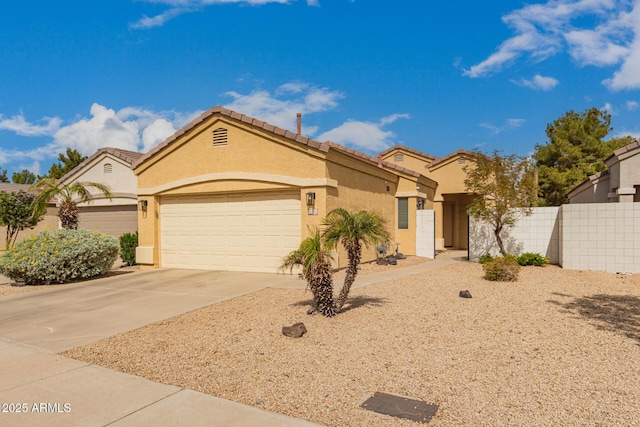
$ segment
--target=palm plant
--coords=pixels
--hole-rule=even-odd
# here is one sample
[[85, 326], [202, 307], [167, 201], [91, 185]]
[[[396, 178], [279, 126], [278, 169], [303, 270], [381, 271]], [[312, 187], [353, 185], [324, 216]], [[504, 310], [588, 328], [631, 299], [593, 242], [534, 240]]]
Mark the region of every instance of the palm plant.
[[39, 192], [36, 202], [39, 208], [40, 213], [46, 209], [46, 205], [52, 198], [56, 197], [58, 204], [58, 215], [63, 229], [77, 229], [79, 222], [78, 218], [79, 214], [78, 203], [90, 201], [91, 197], [89, 189], [93, 188], [104, 194], [109, 200], [112, 196], [110, 188], [104, 184], [95, 182], [75, 182], [71, 184], [65, 184], [59, 183], [55, 178], [43, 178], [32, 187]]
[[320, 232], [317, 228], [312, 231], [311, 236], [302, 241], [298, 249], [291, 252], [283, 258], [282, 263], [279, 268], [282, 271], [287, 270], [291, 271], [294, 267], [298, 266], [302, 267], [303, 275], [313, 295], [315, 305], [317, 310], [326, 317], [331, 317], [335, 315], [336, 311], [333, 300], [332, 269], [331, 263], [332, 259], [330, 252], [324, 247]]
[[330, 211], [323, 223], [325, 227], [322, 237], [328, 249], [334, 249], [340, 242], [347, 252], [348, 262], [343, 286], [339, 295], [335, 302], [335, 308], [338, 313], [344, 304], [359, 270], [362, 256], [362, 244], [368, 247], [372, 244], [383, 243], [389, 240], [389, 234], [385, 227], [386, 220], [378, 212], [361, 211], [353, 213], [341, 208]]

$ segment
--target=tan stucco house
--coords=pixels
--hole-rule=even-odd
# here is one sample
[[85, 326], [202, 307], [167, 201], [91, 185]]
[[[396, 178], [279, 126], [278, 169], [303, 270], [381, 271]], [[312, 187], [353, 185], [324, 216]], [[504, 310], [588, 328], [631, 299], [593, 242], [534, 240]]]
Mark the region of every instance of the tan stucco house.
[[[136, 256], [143, 268], [163, 267], [275, 272], [284, 255], [297, 248], [313, 226], [318, 226], [329, 211], [339, 207], [354, 210], [376, 210], [386, 218], [393, 243], [399, 243], [402, 252], [409, 255], [416, 254], [416, 216], [419, 209], [432, 209], [437, 183], [421, 172], [329, 142], [320, 142], [221, 107], [213, 107], [133, 163], [133, 171], [137, 177], [139, 244]], [[346, 265], [346, 255], [338, 253], [336, 263], [341, 267]], [[366, 252], [367, 260], [375, 259], [375, 249]]]
[[635, 141], [617, 150], [605, 160], [607, 170], [594, 174], [567, 194], [570, 204], [584, 203], [631, 202], [640, 202], [640, 139]]
[[461, 149], [439, 158], [402, 145], [396, 145], [381, 153], [382, 159], [400, 166], [406, 167], [419, 172], [437, 183], [433, 206], [435, 213], [435, 223], [436, 249], [440, 250], [448, 248], [468, 249], [468, 221], [467, 208], [474, 196], [467, 193], [464, 181], [466, 174], [463, 169], [469, 162], [473, 162], [475, 153], [467, 150]]
[[132, 163], [143, 155], [140, 153], [114, 148], [106, 147], [99, 150], [61, 178], [59, 182], [63, 184], [71, 184], [75, 182], [95, 182], [107, 185], [112, 193], [112, 198], [108, 199], [95, 189], [90, 189], [93, 198], [88, 202], [79, 203], [79, 228], [96, 230], [117, 237], [125, 233], [134, 233], [137, 229], [137, 180], [132, 170]]

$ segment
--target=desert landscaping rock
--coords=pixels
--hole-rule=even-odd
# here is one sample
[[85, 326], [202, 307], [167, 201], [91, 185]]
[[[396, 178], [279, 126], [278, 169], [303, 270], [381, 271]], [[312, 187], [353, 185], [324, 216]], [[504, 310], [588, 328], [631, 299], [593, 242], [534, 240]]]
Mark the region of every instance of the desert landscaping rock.
[[[621, 277], [607, 273], [564, 270], [555, 266], [522, 268], [518, 282], [498, 283], [484, 280], [482, 268], [478, 263], [460, 262], [437, 270], [354, 289], [342, 312], [335, 317], [305, 316], [308, 333], [300, 340], [291, 340], [281, 334], [280, 327], [294, 323], [310, 308], [311, 292], [294, 289], [267, 289], [197, 310], [63, 353], [80, 360], [330, 426], [417, 426], [414, 422], [376, 414], [358, 407], [362, 397], [376, 390], [406, 396], [440, 406], [428, 426], [640, 426], [640, 274]], [[460, 282], [474, 289], [474, 304], [461, 304], [458, 295]], [[367, 268], [400, 268], [402, 260], [397, 267], [363, 266], [362, 275]]]
[[305, 325], [301, 321], [290, 326], [282, 326], [282, 334], [288, 337], [295, 338], [301, 338], [307, 331]]
[[472, 298], [472, 297], [471, 293], [467, 290], [464, 290], [459, 292], [459, 296], [462, 298]]

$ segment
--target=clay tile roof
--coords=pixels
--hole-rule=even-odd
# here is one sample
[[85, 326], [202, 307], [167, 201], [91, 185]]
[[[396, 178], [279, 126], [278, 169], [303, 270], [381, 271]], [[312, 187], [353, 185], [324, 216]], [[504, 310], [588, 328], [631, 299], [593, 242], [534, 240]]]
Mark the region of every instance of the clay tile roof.
[[634, 141], [627, 145], [615, 151], [614, 151], [612, 155], [607, 158], [610, 158], [615, 156], [619, 156], [630, 151], [640, 148], [640, 139], [635, 139]]
[[[220, 106], [216, 106], [203, 113], [197, 118], [190, 123], [145, 154], [136, 159], [132, 166], [134, 169], [175, 141], [178, 137], [189, 132], [201, 122], [215, 114], [220, 114], [252, 125], [264, 129], [264, 130], [319, 150], [323, 152], [327, 152], [331, 149], [335, 149], [353, 156], [378, 164], [378, 158], [335, 143], [330, 141], [320, 142], [284, 129], [277, 127], [262, 121], [224, 108]], [[404, 173], [416, 177], [420, 176], [419, 172], [412, 171], [389, 162], [383, 161], [382, 166], [387, 169]]]
[[22, 184], [4, 183], [0, 183], [0, 192], [4, 192], [8, 193], [21, 191], [28, 192], [30, 191], [31, 185], [27, 184]]
[[473, 157], [477, 156], [477, 153], [464, 149], [459, 149], [435, 160], [431, 163], [425, 166], [425, 168], [431, 168], [452, 158], [456, 156], [463, 155], [470, 156], [468, 157]]
[[59, 179], [59, 181], [65, 181], [69, 177], [101, 155], [107, 153], [124, 161], [131, 166], [137, 160], [143, 156], [143, 153], [109, 147], [104, 147], [99, 149], [92, 155], [86, 159], [69, 172]]
[[400, 149], [417, 155], [422, 157], [431, 159], [435, 160], [436, 156], [408, 147], [401, 144], [397, 144], [380, 153], [380, 155], [384, 156], [397, 149]]

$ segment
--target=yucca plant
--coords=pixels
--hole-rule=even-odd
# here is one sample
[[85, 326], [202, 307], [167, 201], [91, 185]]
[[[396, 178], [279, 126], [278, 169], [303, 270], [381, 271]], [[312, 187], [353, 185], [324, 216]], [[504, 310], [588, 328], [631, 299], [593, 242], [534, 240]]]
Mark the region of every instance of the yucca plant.
[[311, 236], [302, 241], [298, 249], [291, 252], [283, 258], [281, 266], [278, 268], [282, 271], [287, 270], [291, 271], [294, 267], [298, 266], [302, 267], [303, 276], [307, 282], [309, 288], [312, 292], [316, 309], [323, 315], [327, 317], [332, 317], [337, 313], [333, 299], [332, 267], [331, 265], [332, 257], [329, 251], [325, 247], [322, 240], [320, 231], [317, 228], [312, 231]]
[[110, 188], [104, 184], [95, 182], [75, 182], [71, 184], [65, 184], [59, 183], [55, 178], [43, 178], [32, 187], [39, 192], [36, 202], [39, 207], [37, 211], [42, 212], [46, 209], [46, 204], [55, 196], [58, 200], [58, 215], [63, 229], [77, 229], [79, 222], [79, 210], [77, 204], [83, 202], [87, 202], [92, 198], [89, 189], [93, 188], [104, 194], [109, 200], [112, 196]]
[[346, 300], [359, 270], [362, 256], [362, 244], [368, 247], [372, 244], [388, 242], [390, 236], [385, 227], [386, 220], [378, 212], [361, 211], [352, 213], [345, 209], [339, 208], [329, 212], [322, 225], [326, 227], [322, 234], [322, 238], [328, 249], [334, 249], [339, 243], [343, 245], [348, 254], [348, 264], [342, 289], [335, 302], [336, 313], [340, 311]]

